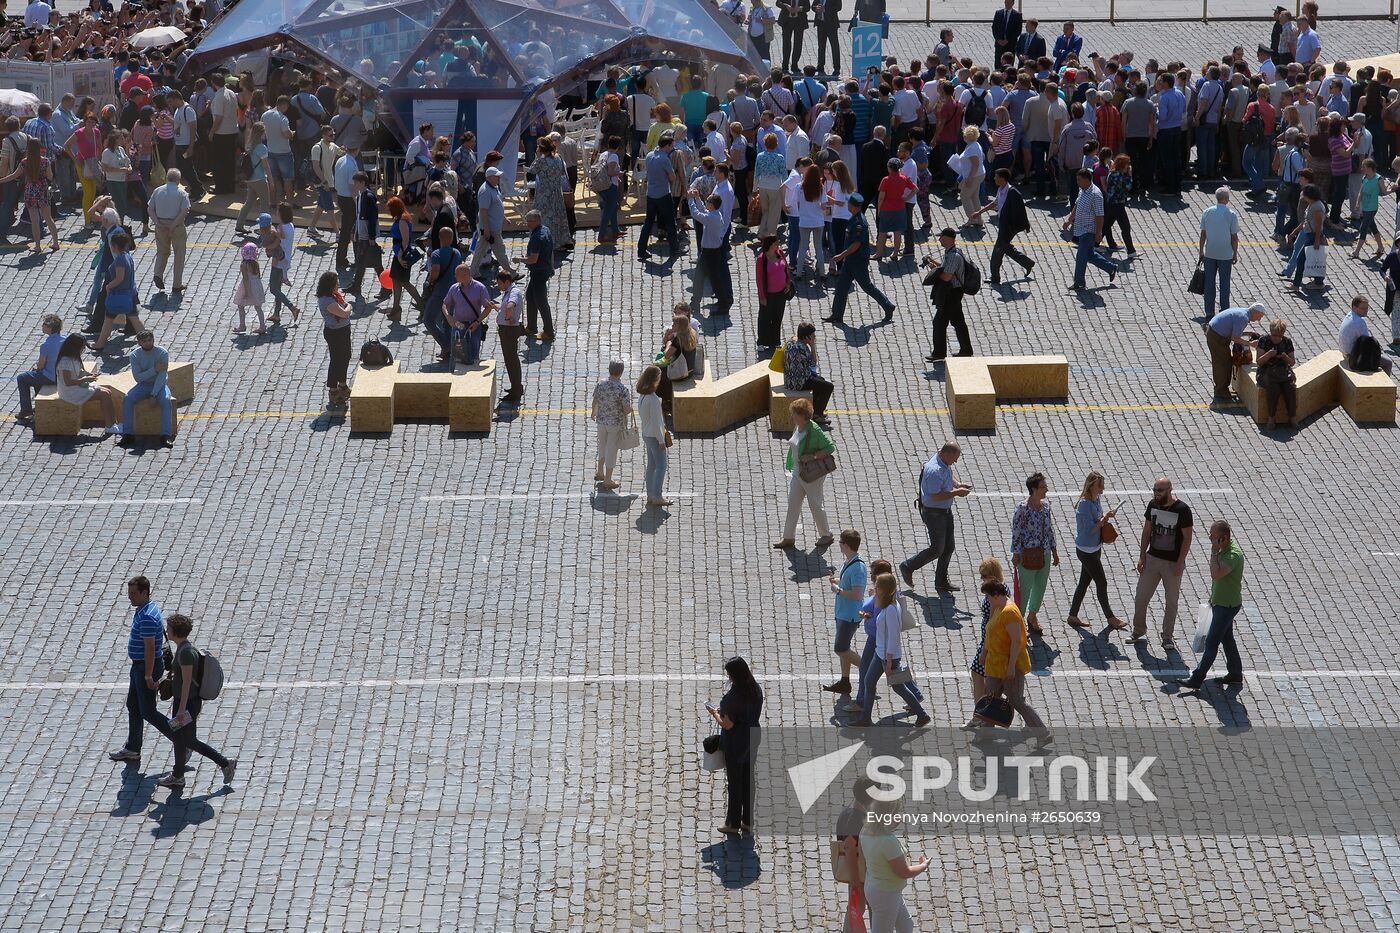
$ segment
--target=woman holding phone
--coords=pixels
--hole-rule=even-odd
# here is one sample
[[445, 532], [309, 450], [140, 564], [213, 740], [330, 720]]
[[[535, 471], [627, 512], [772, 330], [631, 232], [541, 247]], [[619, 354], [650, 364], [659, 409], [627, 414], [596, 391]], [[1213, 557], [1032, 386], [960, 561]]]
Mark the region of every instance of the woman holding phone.
[[730, 681], [730, 688], [717, 707], [706, 703], [707, 712], [721, 728], [720, 745], [725, 757], [728, 799], [726, 819], [718, 828], [722, 834], [733, 835], [752, 831], [753, 771], [751, 748], [752, 730], [758, 729], [764, 696], [744, 658], [736, 656], [725, 663], [724, 670]]
[[[1077, 615], [1091, 582], [1095, 585], [1098, 600], [1110, 627], [1115, 630], [1126, 628], [1127, 623], [1113, 613], [1109, 600], [1106, 575], [1102, 565], [1101, 548], [1116, 539], [1116, 532], [1110, 524], [1117, 512], [1116, 508], [1105, 512], [1100, 501], [1105, 487], [1105, 476], [1095, 469], [1086, 477], [1076, 509], [1076, 555], [1080, 563], [1080, 576], [1071, 602], [1067, 624], [1077, 628], [1087, 628], [1089, 624]], [[1110, 528], [1110, 540], [1104, 541], [1105, 528]]]

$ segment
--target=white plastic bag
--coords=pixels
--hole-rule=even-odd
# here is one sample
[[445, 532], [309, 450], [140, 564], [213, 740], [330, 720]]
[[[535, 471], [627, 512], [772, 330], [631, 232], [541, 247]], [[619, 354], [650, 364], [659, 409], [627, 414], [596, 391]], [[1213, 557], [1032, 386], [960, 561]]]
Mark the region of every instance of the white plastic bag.
[[902, 596], [897, 596], [900, 605], [901, 615], [901, 632], [907, 632], [920, 628], [920, 621], [911, 609], [911, 601]]
[[1204, 650], [1213, 616], [1212, 608], [1208, 603], [1202, 603], [1198, 608], [1196, 624], [1192, 640], [1192, 650], [1198, 655]]
[[1327, 265], [1326, 260], [1326, 246], [1309, 246], [1304, 249], [1304, 277], [1320, 279], [1325, 278]]
[[701, 765], [702, 770], [710, 772], [715, 772], [724, 770], [725, 764], [725, 758], [723, 750], [721, 749], [714, 752], [706, 752], [702, 750]]

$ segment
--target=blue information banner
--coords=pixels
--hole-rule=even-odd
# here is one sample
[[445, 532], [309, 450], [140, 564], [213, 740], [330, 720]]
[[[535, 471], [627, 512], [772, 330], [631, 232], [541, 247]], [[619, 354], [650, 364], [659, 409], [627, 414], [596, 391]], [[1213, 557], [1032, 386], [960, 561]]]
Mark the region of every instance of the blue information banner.
[[883, 38], [880, 24], [873, 23], [858, 22], [852, 30], [853, 72], [857, 77], [864, 75], [870, 67], [880, 67], [883, 61]]

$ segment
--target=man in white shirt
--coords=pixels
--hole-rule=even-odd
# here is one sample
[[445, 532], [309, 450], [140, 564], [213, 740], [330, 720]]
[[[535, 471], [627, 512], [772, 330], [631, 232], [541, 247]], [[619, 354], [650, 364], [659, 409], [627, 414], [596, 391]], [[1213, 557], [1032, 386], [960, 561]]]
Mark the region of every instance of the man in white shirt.
[[187, 186], [190, 197], [194, 200], [201, 200], [204, 195], [204, 190], [194, 166], [194, 145], [198, 137], [197, 115], [193, 106], [185, 100], [179, 91], [172, 89], [167, 95], [167, 104], [172, 114], [174, 126], [173, 133], [175, 164], [180, 169], [183, 180]]
[[154, 228], [156, 243], [156, 251], [153, 280], [158, 290], [163, 292], [165, 288], [163, 274], [172, 249], [174, 253], [174, 294], [183, 292], [183, 274], [187, 242], [186, 219], [190, 206], [189, 196], [180, 185], [182, 176], [179, 169], [173, 167], [167, 170], [165, 184], [156, 188], [149, 197], [148, 206], [151, 224]]
[[914, 254], [914, 214], [918, 185], [918, 168], [912, 157], [912, 145], [908, 140], [899, 144], [897, 154], [901, 162], [901, 172], [910, 182], [912, 187], [906, 189], [904, 194], [905, 228], [905, 246], [902, 258], [911, 258]]
[[662, 64], [651, 69], [650, 76], [652, 88], [661, 99], [665, 100], [675, 113], [679, 111], [679, 101], [678, 86], [679, 72], [668, 64]]
[[1216, 190], [1217, 204], [1203, 212], [1201, 217], [1197, 259], [1204, 265], [1205, 279], [1204, 314], [1207, 320], [1215, 316], [1217, 284], [1218, 280], [1220, 308], [1230, 307], [1230, 288], [1232, 269], [1238, 257], [1239, 233], [1239, 216], [1229, 205], [1231, 191], [1223, 185]]
[[[1358, 340], [1363, 337], [1371, 337], [1367, 317], [1369, 310], [1369, 301], [1364, 297], [1359, 295], [1353, 298], [1350, 310], [1344, 317], [1339, 330], [1338, 348], [1345, 356], [1350, 357]], [[1381, 367], [1387, 374], [1391, 374], [1393, 369], [1393, 360], [1382, 354], [1379, 361]]]
[[333, 172], [333, 178], [340, 223], [337, 235], [336, 265], [338, 269], [349, 267], [348, 249], [353, 238], [356, 217], [355, 200], [356, 193], [353, 187], [353, 176], [361, 170], [358, 160], [358, 149], [349, 149], [336, 161]]
[[903, 75], [895, 77], [893, 99], [894, 139], [896, 144], [908, 138], [908, 134], [917, 124], [921, 102], [917, 91], [908, 85]]
[[224, 75], [216, 72], [209, 80], [213, 90], [209, 110], [213, 119], [210, 162], [214, 178], [214, 190], [216, 194], [231, 195], [235, 193], [235, 159], [237, 147], [238, 123], [238, 102], [236, 94], [226, 86]]
[[51, 5], [41, 0], [33, 0], [27, 5], [24, 16], [24, 28], [29, 29], [41, 29], [47, 27], [52, 9]]
[[794, 169], [799, 158], [811, 155], [811, 143], [805, 132], [801, 129], [795, 116], [788, 116], [783, 119], [783, 128], [788, 140], [784, 153], [789, 170]]
[[656, 104], [655, 98], [639, 89], [628, 96], [624, 102], [623, 109], [627, 116], [632, 128], [632, 135], [629, 159], [629, 164], [636, 161], [641, 153], [649, 131], [655, 122], [654, 111]]
[[337, 216], [335, 166], [346, 151], [334, 142], [335, 131], [331, 125], [321, 126], [321, 139], [311, 149], [310, 162], [317, 193], [316, 209], [308, 228], [308, 236], [318, 238], [320, 221], [323, 213], [330, 217]]

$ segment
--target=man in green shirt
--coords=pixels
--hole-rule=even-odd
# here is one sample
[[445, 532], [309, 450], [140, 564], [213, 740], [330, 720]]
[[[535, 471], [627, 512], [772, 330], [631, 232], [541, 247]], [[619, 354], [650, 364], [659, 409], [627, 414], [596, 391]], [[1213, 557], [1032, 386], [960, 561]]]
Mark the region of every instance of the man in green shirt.
[[1224, 648], [1227, 664], [1227, 675], [1213, 680], [1220, 686], [1243, 684], [1242, 665], [1233, 632], [1233, 623], [1242, 606], [1242, 583], [1244, 556], [1241, 548], [1233, 539], [1230, 524], [1222, 520], [1211, 525], [1209, 536], [1211, 545], [1210, 568], [1212, 580], [1210, 603], [1212, 615], [1210, 627], [1196, 668], [1189, 678], [1176, 681], [1182, 686], [1193, 690], [1201, 687], [1219, 649]]

